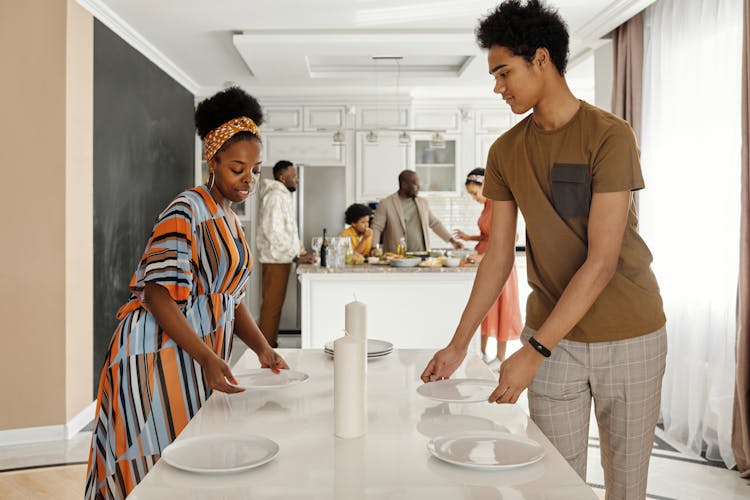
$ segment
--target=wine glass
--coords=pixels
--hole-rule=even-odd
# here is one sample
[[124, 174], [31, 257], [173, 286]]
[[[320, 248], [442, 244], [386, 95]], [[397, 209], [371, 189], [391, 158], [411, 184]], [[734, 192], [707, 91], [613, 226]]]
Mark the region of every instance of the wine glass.
[[311, 243], [311, 249], [315, 260], [313, 264], [319, 264], [320, 260], [320, 248], [322, 244], [323, 238], [322, 236], [317, 236], [312, 238]]

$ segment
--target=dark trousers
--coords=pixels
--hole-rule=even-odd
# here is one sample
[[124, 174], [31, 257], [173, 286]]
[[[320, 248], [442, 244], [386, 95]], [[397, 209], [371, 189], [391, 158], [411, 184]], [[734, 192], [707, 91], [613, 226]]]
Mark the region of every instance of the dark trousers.
[[259, 327], [271, 346], [275, 348], [277, 344], [278, 331], [281, 313], [285, 298], [288, 280], [291, 269], [291, 263], [262, 263], [262, 301], [260, 315]]

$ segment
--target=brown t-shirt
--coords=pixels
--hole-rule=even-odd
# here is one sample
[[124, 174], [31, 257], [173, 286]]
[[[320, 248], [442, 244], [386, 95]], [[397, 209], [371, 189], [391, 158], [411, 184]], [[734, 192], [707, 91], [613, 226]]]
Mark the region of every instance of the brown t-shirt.
[[[580, 108], [568, 123], [554, 131], [544, 131], [535, 125], [530, 115], [496, 140], [489, 152], [483, 194], [493, 200], [515, 200], [525, 220], [528, 282], [532, 290], [527, 302], [526, 324], [537, 330], [549, 315], [573, 276], [585, 261], [588, 249], [588, 216], [593, 192], [635, 191], [644, 188], [637, 148], [632, 130], [626, 122], [613, 115], [582, 101]], [[650, 268], [652, 255], [638, 233], [636, 216], [632, 203], [616, 273], [586, 314], [566, 336], [567, 340], [593, 342], [622, 340], [654, 332], [666, 323], [657, 282]]]

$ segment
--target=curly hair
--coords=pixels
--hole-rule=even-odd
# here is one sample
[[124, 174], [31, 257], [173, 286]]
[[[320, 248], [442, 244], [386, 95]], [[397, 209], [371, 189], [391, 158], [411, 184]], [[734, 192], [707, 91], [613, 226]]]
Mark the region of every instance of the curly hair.
[[[199, 137], [203, 140], [206, 135], [223, 124], [235, 118], [244, 116], [252, 119], [259, 128], [263, 121], [263, 111], [257, 100], [237, 86], [227, 88], [200, 102], [195, 110], [195, 124]], [[242, 140], [253, 139], [260, 140], [260, 138], [249, 132], [245, 131], [236, 134], [223, 144], [217, 153], [222, 151], [231, 144]]]
[[345, 220], [346, 224], [354, 224], [363, 217], [367, 216], [371, 216], [373, 213], [372, 209], [366, 205], [356, 203], [351, 205], [346, 209], [345, 214]]
[[523, 6], [521, 0], [505, 0], [485, 17], [481, 20], [475, 32], [478, 44], [484, 49], [488, 49], [492, 46], [502, 46], [517, 56], [521, 56], [530, 64], [537, 48], [546, 48], [549, 52], [551, 60], [561, 75], [565, 74], [568, 61], [569, 37], [567, 26], [556, 10], [546, 6], [541, 0], [527, 0]]

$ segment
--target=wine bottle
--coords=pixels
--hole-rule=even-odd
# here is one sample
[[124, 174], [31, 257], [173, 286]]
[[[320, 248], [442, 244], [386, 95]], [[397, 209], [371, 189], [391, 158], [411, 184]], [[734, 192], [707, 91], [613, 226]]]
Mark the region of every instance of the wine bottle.
[[323, 236], [321, 245], [320, 250], [320, 267], [327, 267], [328, 247], [328, 243], [326, 235], [326, 228], [323, 228]]

